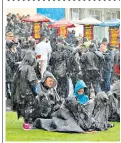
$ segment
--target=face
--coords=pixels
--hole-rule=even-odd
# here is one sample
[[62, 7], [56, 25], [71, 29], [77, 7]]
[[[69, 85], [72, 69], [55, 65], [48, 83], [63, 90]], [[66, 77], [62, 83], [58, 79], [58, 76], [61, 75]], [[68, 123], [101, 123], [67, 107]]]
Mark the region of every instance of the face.
[[101, 44], [100, 47], [100, 51], [103, 52], [106, 50], [106, 45], [105, 44]]
[[49, 77], [45, 80], [45, 85], [50, 88], [52, 88], [54, 85], [54, 79], [53, 79]]
[[9, 35], [5, 38], [7, 39], [5, 40], [12, 41], [14, 37], [12, 36], [14, 35]]
[[78, 89], [78, 94], [81, 95], [84, 93], [84, 89], [80, 89], [79, 91]]

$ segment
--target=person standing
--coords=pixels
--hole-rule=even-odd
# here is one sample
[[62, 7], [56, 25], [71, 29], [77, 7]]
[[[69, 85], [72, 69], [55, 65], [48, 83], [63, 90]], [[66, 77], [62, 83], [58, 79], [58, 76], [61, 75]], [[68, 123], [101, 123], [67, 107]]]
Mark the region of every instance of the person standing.
[[6, 51], [6, 92], [7, 104], [6, 102], [7, 108], [5, 109], [10, 110], [11, 110], [11, 94], [13, 87], [12, 85], [13, 81], [13, 77], [15, 73], [17, 68], [17, 64], [16, 63], [18, 60], [16, 55], [16, 51], [15, 44], [12, 42], [7, 42], [7, 45], [8, 49]]
[[37, 86], [38, 80], [34, 69], [36, 65], [36, 58], [33, 52], [31, 51], [29, 51], [25, 56], [23, 60], [14, 77], [13, 83], [12, 100], [13, 109], [16, 111], [17, 111], [18, 119], [22, 116], [24, 119], [23, 128], [24, 130], [28, 130], [32, 128], [32, 124], [34, 116], [34, 110], [37, 104], [36, 100], [37, 92]]
[[[16, 63], [18, 59], [17, 60], [16, 52], [16, 48], [14, 43], [13, 42], [9, 42], [8, 47], [10, 49], [7, 49], [6, 54], [6, 78], [7, 88], [10, 88], [10, 89], [7, 90], [12, 90], [11, 89], [11, 82], [12, 84], [14, 74], [15, 74], [17, 66]], [[9, 96], [11, 96], [10, 93], [10, 91], [9, 92]]]
[[55, 77], [57, 79], [58, 83], [57, 91], [60, 97], [62, 98], [66, 98], [68, 96], [68, 92], [67, 85], [68, 84], [67, 77], [67, 55], [69, 58], [69, 55], [68, 55], [66, 50], [65, 49], [64, 40], [62, 36], [59, 36], [57, 39], [56, 51], [53, 52], [50, 60], [50, 65], [52, 70], [51, 71]]
[[48, 62], [50, 59], [51, 54], [52, 50], [51, 45], [50, 47], [50, 42], [48, 42], [48, 40], [46, 36], [44, 36], [41, 38], [41, 42], [36, 45], [35, 52], [37, 59], [39, 63], [39, 69], [41, 76], [42, 79], [44, 73], [46, 70], [48, 63]]
[[107, 49], [107, 45], [105, 43], [101, 43], [100, 46], [100, 51], [103, 53], [104, 57], [104, 61], [102, 73], [103, 81], [101, 85], [102, 92], [103, 91], [107, 92], [110, 91], [111, 80], [112, 66], [112, 59], [111, 52]]
[[93, 87], [95, 92], [95, 95], [99, 92], [101, 91], [100, 85], [101, 77], [101, 64], [103, 60], [103, 56], [101, 52], [97, 51], [96, 45], [93, 43], [91, 43], [89, 47], [89, 51], [84, 54], [83, 53], [80, 60], [81, 66], [82, 71], [83, 79], [88, 87], [88, 89], [91, 89], [91, 83]]

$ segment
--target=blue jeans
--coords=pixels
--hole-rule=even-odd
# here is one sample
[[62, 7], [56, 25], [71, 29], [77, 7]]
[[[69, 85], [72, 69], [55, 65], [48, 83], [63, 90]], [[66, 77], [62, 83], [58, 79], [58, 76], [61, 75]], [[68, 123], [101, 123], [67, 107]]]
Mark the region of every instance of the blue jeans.
[[104, 80], [102, 84], [101, 85], [102, 92], [103, 91], [107, 92], [110, 91], [111, 79], [111, 72], [105, 71], [103, 74], [103, 80]]
[[98, 81], [96, 82], [97, 81], [93, 81], [89, 83], [86, 83], [86, 84], [88, 88], [87, 95], [90, 95], [90, 91], [89, 91], [91, 87], [91, 83], [94, 89], [95, 95], [99, 92], [101, 91], [100, 83]]

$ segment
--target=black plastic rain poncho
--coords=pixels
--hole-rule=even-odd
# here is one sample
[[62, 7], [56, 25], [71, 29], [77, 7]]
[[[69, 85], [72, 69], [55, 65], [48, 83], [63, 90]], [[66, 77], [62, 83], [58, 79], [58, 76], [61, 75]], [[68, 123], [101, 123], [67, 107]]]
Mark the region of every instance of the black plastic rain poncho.
[[113, 84], [112, 87], [111, 91], [109, 93], [108, 91], [109, 105], [109, 120], [112, 121], [120, 121], [120, 81], [115, 81], [117, 82]]
[[6, 81], [8, 82], [12, 82], [14, 74], [15, 74], [17, 67], [16, 62], [18, 62], [18, 57], [16, 51], [15, 53], [10, 51], [10, 49], [7, 49], [6, 52]]
[[84, 54], [83, 53], [80, 60], [81, 66], [82, 71], [83, 79], [88, 87], [89, 89], [91, 86], [91, 82], [93, 86], [93, 87], [95, 90], [95, 94], [96, 94], [100, 91], [100, 87], [99, 86], [102, 79], [102, 73], [101, 73], [104, 61], [104, 57], [102, 53], [101, 52], [96, 50], [96, 48], [95, 44], [92, 43], [90, 46], [89, 51]]
[[92, 130], [98, 130], [96, 131], [106, 130], [110, 127], [111, 127], [109, 123], [108, 122], [108, 99], [107, 95], [103, 92], [99, 92], [95, 99], [96, 100], [91, 100], [87, 102], [88, 103], [82, 105], [77, 101], [75, 97], [70, 97], [66, 98], [62, 105], [61, 105], [60, 109], [55, 112], [51, 115], [51, 119], [47, 119], [39, 118], [35, 120], [34, 125], [35, 128], [44, 129], [49, 131], [68, 132], [82, 132]]
[[27, 53], [22, 61], [21, 65], [18, 70], [14, 78], [14, 83], [13, 81], [14, 88], [12, 94], [13, 109], [14, 108], [16, 108], [18, 115], [18, 119], [21, 116], [23, 116], [25, 120], [32, 120], [33, 118], [33, 110], [35, 107], [36, 103], [35, 98], [36, 94], [34, 90], [35, 87], [37, 83], [37, 77], [34, 68], [36, 64], [36, 59], [33, 53], [33, 52], [29, 51], [31, 52]]
[[[50, 72], [46, 71], [44, 74], [44, 75], [40, 83], [39, 82], [37, 86], [38, 92], [37, 100], [38, 102], [38, 106], [36, 112], [37, 116], [38, 115], [37, 117], [50, 117], [51, 113], [56, 110], [60, 107], [60, 98], [56, 90], [57, 82], [54, 76]], [[53, 79], [54, 81], [54, 86], [52, 88], [48, 88], [45, 84], [45, 81], [48, 77]]]
[[67, 88], [67, 74], [66, 76], [67, 68], [66, 62], [67, 60], [67, 55], [65, 53], [64, 49], [64, 45], [61, 43], [59, 43], [58, 42], [56, 51], [52, 53], [50, 61], [51, 69], [52, 69], [51, 71], [57, 80], [58, 82], [57, 93], [58, 91], [59, 96], [65, 98], [63, 97], [67, 97], [68, 93]]

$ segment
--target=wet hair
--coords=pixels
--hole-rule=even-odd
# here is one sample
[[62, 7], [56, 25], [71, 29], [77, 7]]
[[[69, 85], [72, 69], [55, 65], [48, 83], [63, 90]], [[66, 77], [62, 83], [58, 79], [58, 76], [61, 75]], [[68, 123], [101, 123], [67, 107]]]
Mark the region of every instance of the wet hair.
[[100, 45], [105, 45], [105, 43], [103, 42], [101, 42]]
[[108, 42], [107, 38], [103, 38], [102, 42]]
[[52, 76], [47, 76], [45, 80], [45, 81], [49, 78], [53, 79], [54, 80]]
[[86, 42], [88, 42], [88, 39], [85, 37], [83, 37], [83, 43]]

